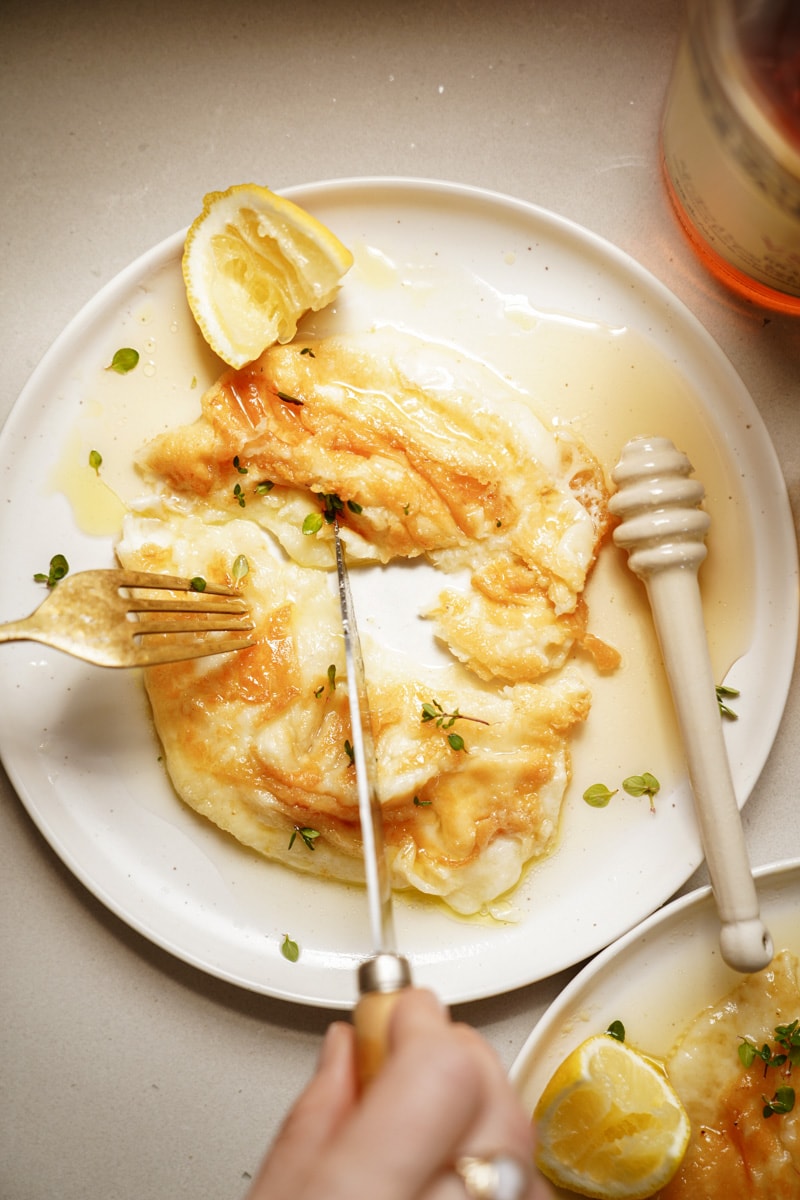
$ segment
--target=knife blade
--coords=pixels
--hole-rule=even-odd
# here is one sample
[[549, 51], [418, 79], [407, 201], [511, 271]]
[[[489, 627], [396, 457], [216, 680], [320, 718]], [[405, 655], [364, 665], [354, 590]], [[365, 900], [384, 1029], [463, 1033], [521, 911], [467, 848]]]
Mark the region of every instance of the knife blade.
[[398, 993], [412, 982], [408, 960], [397, 953], [388, 865], [386, 860], [382, 813], [378, 794], [375, 750], [363, 658], [338, 518], [333, 523], [351, 725], [352, 753], [355, 770], [368, 905], [373, 947], [373, 953], [360, 964], [358, 971], [359, 1000], [354, 1013], [359, 1076], [362, 1087], [367, 1085], [380, 1068], [385, 1052], [387, 1027], [393, 1005]]

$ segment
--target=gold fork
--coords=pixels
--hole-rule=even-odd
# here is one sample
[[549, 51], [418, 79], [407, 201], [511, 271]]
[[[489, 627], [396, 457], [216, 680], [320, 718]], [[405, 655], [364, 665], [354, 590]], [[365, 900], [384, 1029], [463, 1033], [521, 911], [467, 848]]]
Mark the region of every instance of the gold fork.
[[0, 642], [27, 640], [40, 642], [92, 663], [112, 667], [149, 666], [241, 649], [253, 644], [254, 623], [243, 598], [235, 592], [209, 583], [200, 590], [189, 580], [173, 576], [113, 569], [81, 571], [60, 580], [33, 614], [21, 620], [0, 625]]

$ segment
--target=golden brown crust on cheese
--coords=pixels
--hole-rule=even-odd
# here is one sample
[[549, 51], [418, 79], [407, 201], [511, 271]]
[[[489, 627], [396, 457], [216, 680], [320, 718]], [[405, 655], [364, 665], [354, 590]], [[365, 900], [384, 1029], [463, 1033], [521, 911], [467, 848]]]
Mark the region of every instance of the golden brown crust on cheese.
[[[556, 484], [567, 485], [579, 506], [589, 514], [598, 544], [608, 527], [607, 490], [602, 469], [585, 447], [563, 433], [557, 438], [535, 424], [522, 394], [493, 380], [497, 398], [463, 393], [456, 374], [448, 390], [430, 391], [411, 373], [415, 353], [425, 353], [424, 370], [453, 356], [396, 333], [387, 341], [376, 334], [357, 339], [329, 338], [306, 345], [275, 346], [243, 370], [228, 370], [203, 398], [203, 417], [194, 425], [169, 432], [151, 444], [144, 459], [149, 470], [170, 487], [206, 498], [213, 493], [230, 508], [235, 456], [253, 476], [281, 485], [336, 495], [363, 508], [361, 513], [347, 512], [348, 523], [380, 550], [382, 562], [510, 533], [516, 552], [547, 575], [556, 571], [557, 537], [581, 516], [564, 495], [556, 495]], [[537, 460], [525, 435], [532, 430], [550, 461]]]
[[[231, 515], [245, 497], [249, 514], [273, 530], [288, 552], [306, 562], [310, 547], [298, 534], [297, 495], [336, 496], [341, 503], [350, 552], [382, 562], [425, 555], [444, 572], [462, 568], [470, 571], [473, 588], [465, 597], [449, 589], [429, 615], [437, 621], [437, 632], [459, 658], [483, 679], [531, 680], [560, 665], [587, 629], [581, 594], [609, 525], [608, 492], [601, 466], [575, 437], [546, 430], [523, 393], [455, 353], [394, 332], [273, 347], [247, 369], [226, 372], [203, 398], [203, 416], [193, 425], [164, 434], [146, 449], [143, 465], [166, 492], [214, 506], [220, 515]], [[273, 485], [268, 497], [256, 497], [252, 487], [261, 480]]]
[[[163, 569], [229, 583], [231, 562], [244, 553], [251, 568], [239, 585], [256, 620], [257, 644], [241, 653], [148, 669], [146, 685], [170, 776], [178, 793], [190, 806], [247, 845], [297, 869], [344, 880], [362, 879], [355, 778], [344, 744], [351, 737], [338, 599], [329, 574], [302, 568], [276, 556], [264, 531], [246, 519], [208, 525], [200, 517], [170, 514], [159, 519], [128, 516], [119, 554], [126, 566]], [[457, 667], [426, 670], [387, 652], [362, 634], [387, 842], [394, 886], [441, 896], [458, 912], [475, 912], [517, 883], [526, 863], [551, 850], [557, 839], [561, 804], [569, 773], [568, 736], [589, 714], [589, 690], [576, 673], [567, 670], [546, 684], [520, 684], [486, 689]], [[422, 720], [423, 704], [435, 701], [459, 717], [450, 728], [464, 738], [464, 750], [453, 750], [444, 728]], [[292, 831], [307, 826], [320, 832], [312, 853], [298, 839], [289, 847]]]

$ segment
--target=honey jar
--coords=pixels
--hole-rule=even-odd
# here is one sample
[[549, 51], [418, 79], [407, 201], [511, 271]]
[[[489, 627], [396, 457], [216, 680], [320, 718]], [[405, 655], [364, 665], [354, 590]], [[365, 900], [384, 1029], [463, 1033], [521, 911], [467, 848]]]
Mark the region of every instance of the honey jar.
[[800, 315], [800, 0], [690, 0], [685, 29], [679, 47], [663, 113], [661, 144], [664, 175], [674, 211], [699, 260], [729, 288], [767, 308]]

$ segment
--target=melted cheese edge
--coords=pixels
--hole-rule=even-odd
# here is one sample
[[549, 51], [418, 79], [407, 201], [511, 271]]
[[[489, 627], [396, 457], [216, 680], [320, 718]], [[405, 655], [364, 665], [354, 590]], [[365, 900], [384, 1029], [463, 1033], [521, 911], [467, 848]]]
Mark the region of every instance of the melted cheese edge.
[[783, 950], [766, 970], [745, 978], [722, 1001], [699, 1014], [665, 1064], [670, 1078], [692, 1121], [692, 1141], [678, 1173], [660, 1195], [663, 1200], [796, 1200], [800, 1197], [800, 1103], [789, 1114], [763, 1118], [764, 1096], [771, 1098], [778, 1086], [789, 1081], [798, 1090], [798, 1080], [788, 1080], [774, 1067], [765, 1074], [761, 1059], [745, 1071], [736, 1053], [741, 1039], [747, 1038], [758, 1047], [774, 1044], [774, 1028], [800, 1018], [800, 960]]

